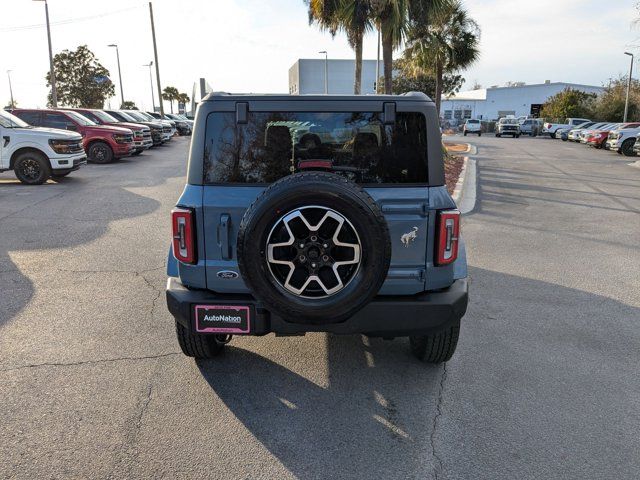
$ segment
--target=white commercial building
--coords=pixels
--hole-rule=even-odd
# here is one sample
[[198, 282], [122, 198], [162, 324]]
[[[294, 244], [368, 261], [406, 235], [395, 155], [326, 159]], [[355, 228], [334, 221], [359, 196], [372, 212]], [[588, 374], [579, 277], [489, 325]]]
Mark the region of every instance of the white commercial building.
[[441, 105], [441, 115], [446, 122], [457, 124], [467, 118], [475, 118], [485, 120], [495, 120], [508, 115], [512, 115], [516, 117], [525, 116], [537, 117], [543, 104], [552, 96], [568, 88], [596, 94], [601, 94], [604, 88], [596, 86], [561, 82], [547, 82], [540, 84], [518, 84], [511, 86], [500, 87], [496, 86], [484, 89], [480, 89], [461, 92], [444, 98]]
[[[289, 94], [325, 94], [325, 59], [299, 59], [289, 68]], [[328, 94], [353, 94], [354, 90], [355, 66], [355, 59], [329, 59], [326, 65]], [[376, 60], [363, 60], [361, 94], [375, 94], [376, 76]], [[383, 76], [383, 67], [381, 59], [380, 64], [380, 75]]]

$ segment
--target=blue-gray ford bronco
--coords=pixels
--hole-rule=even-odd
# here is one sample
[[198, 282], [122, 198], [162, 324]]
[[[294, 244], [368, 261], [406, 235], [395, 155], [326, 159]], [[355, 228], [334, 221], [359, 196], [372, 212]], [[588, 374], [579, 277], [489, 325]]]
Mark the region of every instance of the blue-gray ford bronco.
[[172, 243], [168, 260], [167, 305], [175, 320], [178, 343], [186, 356], [208, 359], [219, 354], [234, 335], [302, 335], [308, 332], [328, 332], [334, 334], [361, 334], [389, 339], [408, 335], [411, 350], [419, 359], [433, 363], [447, 361], [456, 349], [461, 319], [467, 309], [468, 293], [465, 247], [460, 236], [460, 214], [446, 188], [441, 138], [435, 104], [422, 93], [388, 96], [235, 95], [216, 92], [205, 97], [198, 106], [189, 155], [186, 187], [172, 212]]

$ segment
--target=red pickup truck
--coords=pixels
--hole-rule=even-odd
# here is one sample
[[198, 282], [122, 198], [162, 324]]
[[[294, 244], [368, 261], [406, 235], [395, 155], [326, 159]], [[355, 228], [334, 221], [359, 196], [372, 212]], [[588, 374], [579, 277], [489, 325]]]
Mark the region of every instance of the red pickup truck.
[[97, 163], [108, 163], [113, 160], [131, 155], [136, 150], [131, 129], [104, 125], [99, 125], [76, 112], [67, 110], [39, 109], [14, 109], [12, 113], [31, 125], [41, 127], [76, 131], [83, 136], [83, 145], [89, 161]]
[[108, 125], [126, 128], [131, 130], [133, 133], [136, 150], [132, 153], [136, 155], [153, 146], [151, 131], [149, 127], [141, 124], [120, 122], [109, 114], [101, 110], [95, 109], [73, 108], [75, 109], [69, 109], [80, 114], [99, 125]]

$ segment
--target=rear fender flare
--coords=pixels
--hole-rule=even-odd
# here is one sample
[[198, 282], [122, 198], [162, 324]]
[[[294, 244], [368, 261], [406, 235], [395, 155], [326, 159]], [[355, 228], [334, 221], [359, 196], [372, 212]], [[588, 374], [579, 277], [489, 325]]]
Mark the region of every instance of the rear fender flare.
[[178, 261], [173, 254], [173, 250], [172, 245], [170, 245], [167, 260], [167, 266], [166, 270], [167, 276], [172, 277], [179, 277]]

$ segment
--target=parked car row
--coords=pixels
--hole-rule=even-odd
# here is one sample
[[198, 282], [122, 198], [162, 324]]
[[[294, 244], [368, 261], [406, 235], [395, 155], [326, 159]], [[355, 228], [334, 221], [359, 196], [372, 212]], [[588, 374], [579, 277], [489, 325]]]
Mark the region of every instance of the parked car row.
[[[567, 119], [567, 124], [554, 129], [559, 124], [545, 124], [545, 129], [548, 125], [552, 125], [553, 133], [549, 132], [552, 138], [559, 138], [565, 141], [578, 142], [595, 148], [615, 151], [626, 156], [636, 156], [640, 150], [640, 122], [628, 122], [624, 123], [612, 122], [596, 122], [585, 119]], [[576, 120], [581, 120], [581, 123], [575, 123]]]
[[26, 184], [42, 184], [52, 177], [57, 178], [64, 177], [88, 162], [104, 164], [120, 158], [139, 154], [145, 150], [170, 141], [174, 134], [191, 135], [192, 122], [179, 116], [162, 118], [153, 114], [136, 110], [107, 110], [80, 108], [34, 109], [19, 108], [8, 111], [0, 110], [0, 172], [13, 170], [20, 181]]
[[543, 129], [542, 120], [537, 118], [527, 118], [525, 117], [517, 118], [513, 116], [508, 116], [499, 119], [493, 127], [493, 122], [487, 122], [483, 125], [482, 121], [478, 119], [467, 119], [462, 128], [463, 135], [466, 136], [472, 133], [481, 136], [483, 132], [494, 131], [496, 137], [507, 136], [511, 136], [516, 139], [521, 135], [527, 135], [535, 137], [541, 134]]

